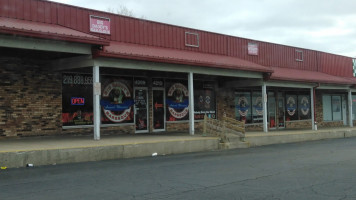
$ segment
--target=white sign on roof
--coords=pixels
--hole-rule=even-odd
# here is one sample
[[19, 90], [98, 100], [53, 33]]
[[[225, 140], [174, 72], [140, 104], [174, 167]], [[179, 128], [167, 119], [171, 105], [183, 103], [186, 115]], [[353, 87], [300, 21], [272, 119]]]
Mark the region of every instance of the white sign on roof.
[[90, 15], [90, 31], [93, 32], [97, 33], [106, 34], [110, 35], [110, 19], [108, 18], [101, 17]]

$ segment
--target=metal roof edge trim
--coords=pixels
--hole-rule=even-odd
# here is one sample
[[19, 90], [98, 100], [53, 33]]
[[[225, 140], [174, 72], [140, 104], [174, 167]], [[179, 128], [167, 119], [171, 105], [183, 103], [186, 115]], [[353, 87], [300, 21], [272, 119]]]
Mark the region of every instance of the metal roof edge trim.
[[261, 66], [268, 69], [265, 70], [261, 69], [257, 69], [251, 70], [248, 66], [232, 65], [225, 65], [217, 63], [193, 61], [193, 60], [176, 59], [163, 57], [157, 57], [133, 54], [127, 54], [108, 52], [98, 51], [95, 53], [95, 57], [103, 57], [120, 58], [138, 60], [156, 62], [167, 63], [178, 64], [208, 67], [215, 68], [219, 68], [237, 70], [256, 72], [268, 73], [272, 73], [273, 71], [270, 67]]
[[89, 44], [98, 45], [103, 45], [107, 46], [111, 45], [109, 40], [101, 39], [97, 39], [86, 37], [79, 37], [71, 35], [58, 34], [47, 32], [33, 31], [14, 28], [2, 27], [1, 26], [0, 33], [11, 35], [18, 35], [28, 37], [33, 37], [41, 39], [51, 39], [56, 40], [73, 42]]
[[348, 85], [352, 84], [350, 85], [355, 85], [356, 83], [356, 82], [348, 81], [342, 82], [344, 81], [326, 81], [314, 80], [310, 80], [301, 78], [289, 79], [288, 80], [281, 77], [271, 77], [270, 80], [288, 81], [302, 82], [311, 83], [320, 83], [329, 84], [327, 83], [335, 84]]

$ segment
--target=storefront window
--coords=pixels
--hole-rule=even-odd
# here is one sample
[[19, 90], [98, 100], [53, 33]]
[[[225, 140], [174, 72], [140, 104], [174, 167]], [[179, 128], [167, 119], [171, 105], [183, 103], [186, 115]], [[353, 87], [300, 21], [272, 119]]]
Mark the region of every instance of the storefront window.
[[198, 120], [200, 119], [204, 119], [204, 115], [206, 115], [210, 118], [212, 118], [216, 119], [216, 110], [215, 97], [215, 93], [214, 86], [215, 88], [215, 83], [210, 81], [194, 81], [194, 118]]
[[93, 123], [93, 98], [92, 75], [86, 74], [75, 74], [65, 73], [62, 77], [62, 120], [63, 126], [69, 126], [92, 125]]
[[167, 105], [166, 120], [169, 121], [177, 121], [188, 120], [189, 118], [189, 93], [187, 87], [187, 81], [185, 80], [173, 80], [171, 81], [166, 81], [166, 107]]
[[341, 100], [341, 96], [337, 95], [323, 95], [323, 120], [326, 121], [338, 121], [342, 120], [342, 112], [341, 107], [342, 109]]
[[308, 95], [299, 95], [298, 98], [298, 104], [299, 118], [300, 120], [311, 119], [311, 110], [310, 112], [311, 107], [310, 96]]
[[134, 123], [134, 105], [133, 82], [133, 78], [124, 78], [112, 76], [104, 76], [101, 78], [102, 86], [102, 92], [101, 99], [100, 103], [102, 108], [101, 120], [102, 124], [113, 124], [130, 123]]
[[352, 119], [355, 120], [356, 120], [356, 95], [352, 95]]
[[285, 97], [286, 99], [286, 106], [285, 104], [286, 113], [285, 111], [286, 121], [299, 120], [304, 120], [311, 119], [311, 110], [310, 112], [311, 106], [310, 99], [310, 95], [306, 94], [300, 93], [295, 94], [287, 93]]
[[333, 120], [342, 120], [341, 102], [341, 96], [332, 96], [332, 108], [333, 116]]
[[260, 92], [252, 92], [252, 122], [255, 123], [262, 123], [263, 121], [263, 110], [262, 93]]
[[286, 121], [294, 120], [298, 120], [298, 111], [297, 107], [298, 103], [298, 99], [297, 95], [291, 95], [287, 94], [286, 97]]
[[235, 98], [235, 113], [236, 119], [241, 121], [245, 121], [245, 123], [252, 123], [252, 119], [251, 118], [252, 114], [251, 103], [251, 92], [237, 92]]
[[[270, 128], [276, 127], [276, 118], [278, 116], [279, 126], [283, 126], [284, 120], [288, 121], [295, 120], [305, 120], [311, 118], [311, 111], [310, 96], [305, 92], [295, 92], [291, 93], [278, 92], [278, 98], [275, 97], [275, 92], [269, 90], [268, 94], [267, 109], [268, 115], [267, 117], [270, 124]], [[235, 115], [237, 120], [244, 120], [248, 123], [263, 123], [263, 108], [262, 93], [259, 91], [236, 91], [235, 94]]]

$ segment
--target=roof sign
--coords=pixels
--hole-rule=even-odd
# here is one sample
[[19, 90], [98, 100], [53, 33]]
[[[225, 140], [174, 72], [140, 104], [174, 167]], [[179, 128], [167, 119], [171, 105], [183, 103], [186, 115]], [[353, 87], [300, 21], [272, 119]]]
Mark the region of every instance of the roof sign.
[[108, 18], [101, 17], [90, 15], [90, 31], [93, 32], [97, 33], [106, 34], [110, 35], [110, 19]]
[[249, 42], [248, 45], [248, 55], [258, 55], [258, 44], [256, 43]]

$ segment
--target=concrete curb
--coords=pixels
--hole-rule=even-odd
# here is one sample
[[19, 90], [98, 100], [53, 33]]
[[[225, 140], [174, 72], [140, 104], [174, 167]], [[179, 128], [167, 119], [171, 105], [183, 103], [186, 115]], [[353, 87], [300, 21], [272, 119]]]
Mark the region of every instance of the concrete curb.
[[274, 134], [268, 135], [268, 133], [265, 135], [260, 135], [256, 136], [250, 135], [251, 136], [246, 135], [246, 139], [249, 143], [251, 147], [267, 145], [276, 144], [293, 143], [298, 142], [311, 141], [327, 139], [345, 138], [350, 137], [356, 137], [356, 130], [332, 130], [328, 131], [318, 131], [301, 133], [289, 134], [280, 134], [282, 135]]
[[33, 150], [25, 151], [0, 152], [0, 165], [5, 166], [9, 168], [24, 167], [29, 163], [33, 164], [35, 166], [59, 164], [95, 161], [115, 159], [128, 158], [151, 156], [154, 152], [159, 155], [178, 154], [203, 151], [219, 150], [219, 138], [205, 138], [201, 139], [174, 141], [167, 141], [151, 143], [124, 144], [118, 145], [88, 147], [76, 148], [54, 149]]

